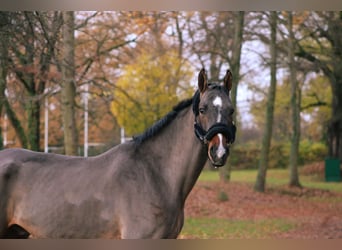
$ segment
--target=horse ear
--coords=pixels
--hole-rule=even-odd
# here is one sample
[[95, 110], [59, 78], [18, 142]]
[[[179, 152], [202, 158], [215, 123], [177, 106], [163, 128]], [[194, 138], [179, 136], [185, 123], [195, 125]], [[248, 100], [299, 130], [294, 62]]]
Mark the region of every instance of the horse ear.
[[224, 81], [224, 85], [228, 90], [229, 91], [230, 91], [232, 87], [232, 74], [230, 70], [228, 69], [225, 76], [224, 75], [223, 83]]
[[205, 91], [207, 88], [207, 76], [204, 68], [201, 68], [203, 69], [199, 72], [198, 79], [198, 87], [201, 93], [205, 92]]

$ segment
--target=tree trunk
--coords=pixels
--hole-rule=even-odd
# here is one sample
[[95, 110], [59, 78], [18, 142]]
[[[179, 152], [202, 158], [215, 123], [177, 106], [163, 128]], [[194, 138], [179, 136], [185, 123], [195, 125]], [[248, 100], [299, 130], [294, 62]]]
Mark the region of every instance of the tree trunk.
[[[235, 14], [234, 31], [234, 35], [232, 52], [232, 56], [230, 64], [231, 71], [233, 76], [233, 83], [231, 92], [231, 96], [233, 107], [236, 107], [237, 103], [237, 93], [238, 85], [240, 78], [240, 67], [241, 51], [242, 47], [243, 39], [244, 19], [245, 13], [244, 11], [240, 11]], [[230, 159], [232, 158], [228, 158], [228, 161], [226, 165], [220, 169], [220, 177], [221, 181], [226, 182], [230, 180], [232, 162], [231, 164]], [[230, 151], [232, 155], [234, 150], [233, 145], [231, 145]], [[236, 111], [233, 115], [233, 119], [236, 123]]]
[[333, 96], [332, 105], [332, 117], [329, 123], [328, 130], [329, 157], [338, 158], [342, 161], [342, 104], [342, 74], [340, 77], [338, 72], [334, 72], [335, 79], [331, 79]]
[[35, 93], [31, 95], [27, 105], [26, 110], [28, 118], [28, 138], [29, 148], [34, 151], [40, 151], [40, 103]]
[[270, 74], [271, 76], [267, 102], [266, 113], [265, 126], [263, 134], [261, 149], [261, 153], [260, 157], [258, 173], [254, 189], [260, 192], [264, 192], [265, 188], [267, 168], [268, 168], [269, 154], [270, 147], [271, 143], [273, 123], [274, 110], [274, 106], [276, 93], [276, 55], [276, 47], [277, 17], [277, 11], [272, 11], [270, 15], [271, 42], [270, 45], [270, 53], [271, 57], [270, 62]]
[[5, 86], [6, 76], [4, 77], [3, 78], [4, 70], [2, 66], [2, 64], [1, 62], [0, 69], [0, 149], [1, 151], [4, 147], [3, 140], [3, 133], [2, 128], [3, 122], [2, 122], [4, 110], [4, 106], [3, 104], [6, 97], [5, 96]]
[[289, 37], [288, 48], [289, 70], [290, 74], [291, 96], [291, 100], [292, 122], [292, 130], [291, 141], [290, 158], [289, 166], [290, 174], [290, 180], [289, 185], [295, 187], [302, 187], [299, 181], [298, 170], [298, 156], [299, 152], [300, 132], [300, 92], [297, 79], [296, 78], [296, 68], [294, 54], [294, 45], [295, 39], [293, 31], [293, 16], [291, 10], [288, 13], [288, 25]]
[[330, 18], [328, 21], [328, 32], [330, 39], [332, 42], [332, 56], [331, 61], [332, 71], [330, 75], [326, 74], [330, 80], [332, 88], [332, 94], [333, 98], [332, 103], [332, 117], [329, 126], [328, 130], [329, 146], [329, 157], [339, 158], [342, 162], [342, 16], [341, 12], [332, 12]]
[[21, 145], [21, 147], [25, 148], [29, 148], [27, 139], [24, 128], [22, 127], [21, 123], [16, 114], [10, 105], [7, 98], [5, 98], [3, 104], [4, 102], [5, 111], [8, 117], [8, 121], [9, 120], [17, 135]]
[[74, 14], [71, 10], [67, 12], [63, 12], [63, 36], [62, 63], [61, 67], [62, 71], [62, 91], [61, 89], [63, 127], [64, 135], [64, 140], [65, 154], [70, 155], [77, 155], [77, 150], [78, 142], [76, 125], [75, 116], [75, 99], [76, 91], [75, 76], [74, 53]]
[[1, 54], [0, 63], [0, 149], [4, 148], [3, 147], [2, 129], [1, 127], [3, 123], [1, 119], [6, 112], [9, 121], [12, 125], [15, 130], [22, 147], [27, 149], [27, 140], [24, 129], [15, 113], [12, 109], [6, 95], [5, 96], [5, 92], [7, 85], [8, 63], [9, 54], [8, 56], [9, 40], [9, 29], [11, 29], [10, 24], [10, 17], [8, 13], [2, 12], [0, 15], [0, 23], [2, 24], [0, 34], [0, 56]]
[[[3, 141], [3, 136], [2, 138], [3, 133], [2, 129], [3, 121], [2, 123], [3, 115], [5, 112], [4, 105], [5, 99], [6, 101], [5, 91], [6, 87], [7, 69], [7, 63], [6, 63], [8, 56], [8, 37], [5, 31], [6, 29], [2, 27], [0, 27], [0, 56], [1, 54], [0, 61], [0, 150], [2, 150], [4, 146]], [[0, 20], [1, 26], [5, 26], [8, 22], [8, 19], [6, 14], [4, 13], [0, 13]]]
[[1, 64], [0, 65], [0, 149], [1, 151], [4, 147], [3, 140], [3, 134], [2, 127], [3, 123], [2, 120], [4, 116], [2, 115], [5, 113], [4, 106], [4, 102], [6, 98], [5, 96], [6, 76], [8, 74], [4, 73], [6, 70], [3, 66], [2, 60], [0, 59]]

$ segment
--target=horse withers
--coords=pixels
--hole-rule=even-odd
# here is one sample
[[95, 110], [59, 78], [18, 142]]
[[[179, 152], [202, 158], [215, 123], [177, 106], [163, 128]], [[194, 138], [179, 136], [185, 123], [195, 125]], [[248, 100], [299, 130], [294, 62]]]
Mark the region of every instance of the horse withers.
[[80, 157], [41, 153], [22, 149], [7, 149], [0, 152], [0, 238], [15, 238], [19, 237], [44, 238], [176, 238], [182, 229], [184, 217], [184, 204], [208, 158], [214, 166], [219, 167], [224, 165], [229, 154], [229, 147], [235, 137], [235, 128], [232, 117], [234, 110], [229, 95], [232, 84], [232, 75], [228, 70], [221, 85], [207, 82], [207, 76], [203, 68], [198, 75], [198, 89], [192, 98], [181, 102], [169, 113], [145, 132], [130, 141], [115, 147], [102, 154], [92, 157]]

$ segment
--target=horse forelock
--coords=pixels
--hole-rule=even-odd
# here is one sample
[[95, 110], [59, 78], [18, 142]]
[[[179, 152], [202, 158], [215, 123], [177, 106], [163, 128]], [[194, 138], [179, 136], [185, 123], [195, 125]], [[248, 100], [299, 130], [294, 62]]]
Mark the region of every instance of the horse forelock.
[[[201, 95], [199, 90], [197, 90], [194, 95], [193, 98], [193, 112], [196, 116], [199, 115], [199, 109], [200, 97]], [[220, 91], [224, 91], [228, 94], [227, 90], [222, 85], [215, 83], [208, 83], [208, 88], [211, 89], [219, 89]]]

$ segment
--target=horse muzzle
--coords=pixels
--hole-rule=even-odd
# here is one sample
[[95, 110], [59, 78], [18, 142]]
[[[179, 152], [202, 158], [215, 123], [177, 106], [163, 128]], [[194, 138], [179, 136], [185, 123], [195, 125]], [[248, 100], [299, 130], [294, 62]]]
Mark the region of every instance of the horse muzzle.
[[219, 123], [215, 124], [206, 131], [197, 123], [195, 121], [195, 133], [198, 138], [203, 142], [201, 143], [208, 145], [208, 157], [213, 165], [216, 167], [220, 167], [225, 165], [227, 158], [229, 155], [229, 146], [233, 143], [235, 139], [236, 129], [235, 125], [232, 123], [228, 125], [227, 124]]
[[220, 133], [217, 133], [211, 140], [208, 144], [208, 157], [214, 167], [221, 167], [225, 164], [227, 159], [229, 155], [229, 145], [230, 145], [227, 141], [226, 137], [224, 136]]

